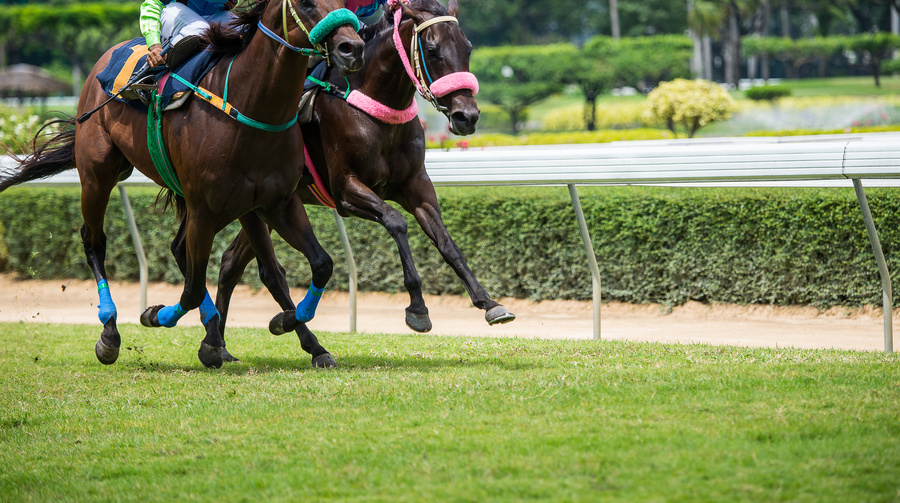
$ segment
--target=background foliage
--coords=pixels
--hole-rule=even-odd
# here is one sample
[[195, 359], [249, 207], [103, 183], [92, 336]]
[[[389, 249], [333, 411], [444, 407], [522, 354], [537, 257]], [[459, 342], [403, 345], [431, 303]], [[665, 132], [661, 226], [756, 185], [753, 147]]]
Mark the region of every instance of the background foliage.
[[[777, 189], [599, 188], [581, 187], [582, 202], [600, 264], [604, 299], [641, 303], [652, 302], [674, 305], [690, 300], [733, 303], [812, 304], [817, 306], [881, 304], [881, 284], [852, 189]], [[492, 295], [536, 299], [590, 299], [591, 281], [567, 191], [563, 188], [475, 189], [470, 187], [440, 190], [444, 220], [479, 279]], [[78, 231], [81, 222], [78, 190], [20, 188], [7, 191], [0, 199], [0, 221], [7, 223], [4, 239], [9, 255], [7, 270], [41, 278], [88, 276]], [[360, 289], [393, 292], [403, 288], [396, 248], [381, 226], [356, 219], [345, 220], [360, 275]], [[182, 282], [168, 251], [176, 227], [171, 214], [152, 212], [156, 192], [132, 189], [132, 200], [150, 266], [150, 281]], [[458, 279], [410, 218], [410, 241], [426, 293], [465, 294]], [[867, 192], [890, 269], [900, 267], [900, 193], [894, 189], [871, 189]], [[108, 213], [108, 270], [113, 280], [138, 280], [138, 268], [118, 198], [114, 197]], [[336, 261], [335, 274], [328, 288], [347, 289], [346, 267], [331, 213], [314, 207], [310, 211], [319, 239]], [[276, 239], [278, 254], [288, 271], [291, 286], [308, 287], [309, 268], [302, 256]], [[215, 281], [217, 259], [237, 230], [233, 226], [220, 233], [214, 249], [209, 279]], [[252, 271], [245, 274], [245, 281], [260, 285]]]

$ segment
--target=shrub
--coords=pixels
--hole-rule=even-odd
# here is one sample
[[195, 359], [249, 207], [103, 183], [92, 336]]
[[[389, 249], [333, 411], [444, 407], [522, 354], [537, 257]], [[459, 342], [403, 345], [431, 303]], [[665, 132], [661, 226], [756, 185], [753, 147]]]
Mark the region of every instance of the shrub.
[[767, 85], [765, 86], [753, 87], [745, 91], [745, 96], [750, 99], [756, 101], [774, 101], [780, 98], [786, 97], [791, 95], [791, 90], [787, 86], [781, 85]]
[[700, 79], [692, 80], [676, 79], [669, 82], [664, 82], [648, 94], [646, 112], [649, 116], [657, 119], [674, 133], [676, 124], [685, 128], [689, 137], [693, 137], [697, 130], [711, 122], [729, 119], [735, 109], [735, 103], [731, 96], [716, 83]]
[[[640, 303], [653, 302], [674, 305], [693, 300], [706, 302], [833, 305], [880, 305], [882, 288], [853, 190], [843, 189], [665, 188], [643, 187], [582, 187], [579, 191], [600, 267], [604, 299]], [[590, 275], [568, 194], [563, 187], [507, 188], [438, 188], [443, 219], [479, 280], [492, 295], [534, 299], [591, 299], [592, 291]], [[9, 248], [9, 269], [42, 278], [89, 277], [78, 232], [81, 223], [78, 189], [14, 188], [0, 195], [0, 220], [8, 226], [4, 237]], [[351, 218], [344, 220], [357, 263], [361, 290], [402, 292], [403, 280], [395, 245], [385, 230], [375, 223]], [[169, 253], [169, 243], [175, 232], [172, 214], [141, 211], [152, 207], [156, 191], [131, 190], [131, 199], [150, 265], [150, 280], [180, 283], [182, 279]], [[465, 294], [458, 280], [411, 217], [407, 217], [411, 248], [427, 294]], [[900, 195], [893, 189], [869, 189], [867, 193], [890, 271], [900, 266]], [[108, 241], [107, 267], [113, 280], [138, 280], [138, 267], [117, 196], [113, 197], [106, 222]], [[347, 289], [347, 269], [330, 210], [310, 208], [310, 216], [320, 242], [335, 260], [335, 271], [329, 289]], [[276, 252], [286, 268], [290, 287], [308, 287], [310, 269], [303, 256], [276, 239]], [[209, 279], [215, 283], [217, 260], [238, 229], [233, 224], [217, 236], [210, 263]], [[243, 279], [258, 287], [253, 264]]]

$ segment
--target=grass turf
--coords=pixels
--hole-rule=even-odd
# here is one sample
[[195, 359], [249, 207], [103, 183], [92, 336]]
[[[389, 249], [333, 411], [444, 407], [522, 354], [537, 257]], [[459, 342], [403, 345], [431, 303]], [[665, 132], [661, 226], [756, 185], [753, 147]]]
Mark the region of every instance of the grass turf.
[[91, 351], [100, 327], [19, 323], [0, 327], [0, 501], [90, 500], [145, 501], [270, 500], [425, 501], [896, 501], [900, 492], [900, 371], [897, 356], [866, 352], [766, 349], [618, 342], [456, 338], [415, 335], [319, 334], [342, 366], [332, 370], [312, 370], [295, 337], [274, 338], [260, 330], [231, 329], [228, 348], [244, 360], [213, 371], [202, 368], [195, 355], [201, 335], [196, 328], [154, 330], [123, 324], [123, 351], [116, 365], [100, 366]]

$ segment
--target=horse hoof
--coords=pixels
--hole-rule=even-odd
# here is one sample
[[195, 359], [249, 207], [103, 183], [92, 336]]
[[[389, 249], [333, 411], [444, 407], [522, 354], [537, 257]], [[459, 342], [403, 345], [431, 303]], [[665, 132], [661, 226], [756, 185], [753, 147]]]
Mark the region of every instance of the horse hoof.
[[318, 368], [333, 368], [337, 367], [337, 363], [330, 353], [324, 353], [312, 359], [312, 363], [313, 367]]
[[214, 368], [218, 369], [222, 366], [224, 359], [224, 347], [214, 347], [202, 341], [199, 351], [198, 349], [198, 357], [203, 365], [208, 368]]
[[408, 310], [406, 312], [406, 323], [408, 327], [417, 332], [424, 333], [430, 331], [432, 328], [432, 323], [428, 314], [429, 313], [421, 314], [413, 313]]
[[299, 324], [295, 317], [295, 310], [289, 310], [277, 314], [269, 321], [269, 331], [274, 335], [278, 336], [295, 330]]
[[486, 312], [485, 318], [489, 325], [502, 324], [508, 323], [514, 320], [516, 316], [501, 305], [498, 305]]
[[149, 306], [141, 315], [140, 318], [140, 322], [143, 326], [153, 328], [157, 328], [161, 326], [158, 320], [158, 312], [165, 306], [161, 305]]
[[241, 362], [241, 360], [231, 354], [230, 353], [226, 348], [222, 348], [222, 350], [223, 362], [232, 363], [237, 363]]
[[95, 353], [99, 361], [103, 364], [110, 365], [116, 362], [119, 354], [119, 348], [111, 348], [103, 344], [102, 340], [99, 338], [95, 345]]

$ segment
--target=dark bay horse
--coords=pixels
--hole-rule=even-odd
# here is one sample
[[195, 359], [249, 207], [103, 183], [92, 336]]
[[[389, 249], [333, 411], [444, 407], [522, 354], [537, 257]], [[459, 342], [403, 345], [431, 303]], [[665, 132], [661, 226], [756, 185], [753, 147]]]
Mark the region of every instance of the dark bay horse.
[[[404, 283], [412, 300], [406, 311], [406, 324], [418, 332], [427, 332], [432, 327], [407, 238], [407, 222], [401, 213], [384, 201], [394, 201], [413, 216], [464, 284], [475, 306], [486, 311], [485, 318], [489, 324], [511, 322], [515, 316], [491, 298], [476, 279], [442, 221], [436, 192], [424, 167], [425, 145], [423, 128], [415, 113], [415, 95], [418, 89], [449, 118], [451, 131], [463, 135], [473, 133], [480, 113], [473, 95], [477, 92], [477, 80], [467, 71], [471, 46], [455, 19], [458, 12], [457, 0], [451, 0], [447, 9], [435, 0], [412, 0], [410, 4], [394, 3], [394, 22], [386, 17], [380, 23], [360, 31], [366, 42], [363, 68], [346, 80], [334, 70], [325, 79], [336, 92], [318, 94], [312, 121], [301, 128], [311, 160], [342, 217], [350, 215], [380, 223], [386, 228], [398, 247], [404, 274]], [[242, 220], [243, 229], [223, 256], [216, 303], [224, 324], [232, 292], [250, 261], [258, 254], [260, 277], [286, 312], [275, 317], [270, 327], [275, 334], [292, 330], [297, 323], [281, 266], [276, 261], [266, 224], [252, 215]], [[298, 197], [306, 204], [323, 204], [306, 185], [298, 188]], [[348, 83], [353, 92], [345, 98], [343, 89]], [[412, 65], [418, 66], [418, 76], [413, 74]]]
[[[260, 0], [239, 12], [232, 26], [241, 36], [220, 38], [238, 43], [236, 47], [211, 46], [211, 50], [235, 54], [233, 59], [226, 57], [200, 81], [200, 86], [227, 99], [244, 116], [281, 131], [257, 129], [240, 122], [194, 95], [185, 106], [163, 115], [162, 135], [182, 191], [185, 245], [184, 261], [179, 263], [186, 278], [180, 302], [172, 306], [152, 306], [141, 317], [142, 323], [152, 326], [174, 326], [183, 314], [198, 307], [206, 333], [198, 352], [199, 360], [208, 367], [220, 367], [227, 354], [219, 325], [220, 316], [206, 290], [205, 275], [214, 235], [230, 222], [249, 214], [266, 222], [289, 243], [307, 256], [313, 271], [313, 287], [324, 287], [332, 272], [332, 260], [314, 238], [305, 210], [293, 194], [303, 172], [302, 134], [295, 121], [309, 54], [300, 49], [311, 47], [312, 32], [330, 49], [330, 59], [350, 73], [361, 68], [363, 43], [345, 17], [352, 17], [342, 0]], [[132, 165], [161, 186], [165, 185], [152, 160], [147, 143], [147, 115], [115, 100], [82, 123], [66, 129], [21, 163], [17, 171], [0, 181], [0, 191], [12, 185], [50, 176], [76, 166], [82, 185], [82, 239], [88, 263], [98, 283], [100, 318], [105, 327], [94, 349], [99, 360], [107, 365], [117, 360], [121, 339], [116, 326], [116, 310], [109, 291], [104, 261], [106, 244], [103, 223], [112, 188], [131, 173]], [[78, 105], [78, 115], [94, 109], [108, 98], [95, 78], [110, 60], [112, 49], [100, 59], [88, 77]], [[326, 33], [316, 32], [317, 22], [329, 28]], [[228, 31], [216, 24], [209, 34]]]

